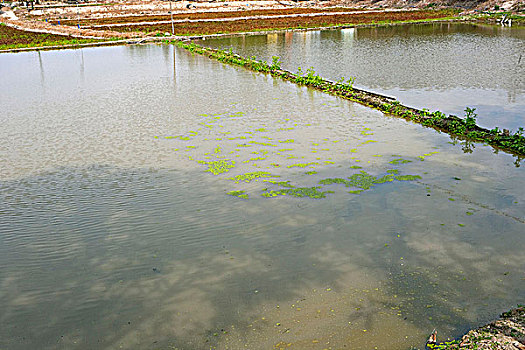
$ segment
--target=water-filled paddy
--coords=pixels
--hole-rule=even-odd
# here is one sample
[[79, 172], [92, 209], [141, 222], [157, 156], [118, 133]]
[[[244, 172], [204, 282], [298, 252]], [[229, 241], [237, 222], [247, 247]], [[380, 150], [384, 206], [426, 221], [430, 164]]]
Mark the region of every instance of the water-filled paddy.
[[340, 30], [301, 32], [289, 32], [280, 34], [258, 35], [206, 40], [202, 44], [223, 49], [230, 47], [236, 52], [248, 57], [253, 56], [271, 61], [272, 56], [279, 56], [285, 69], [295, 71], [312, 67], [323, 77], [334, 80], [344, 77], [356, 77], [355, 86], [397, 97], [404, 104], [461, 116], [466, 106], [477, 109], [480, 124], [489, 128], [497, 127], [515, 130], [525, 124], [524, 112], [525, 106], [525, 57], [520, 58], [525, 50], [525, 29], [521, 27], [480, 26], [461, 23], [437, 23], [433, 24], [405, 25], [371, 28], [352, 28]]
[[493, 153], [492, 148], [477, 144], [470, 154], [445, 135], [350, 102], [164, 46], [148, 45], [0, 56], [0, 97], [3, 103], [0, 180], [0, 309], [0, 348], [181, 348], [185, 349], [234, 348], [268, 349], [276, 345], [293, 348], [404, 349], [421, 346], [431, 329], [438, 328], [441, 337], [458, 336], [468, 328], [495, 318], [500, 312], [521, 302], [525, 296], [524, 215], [525, 177], [510, 155]]

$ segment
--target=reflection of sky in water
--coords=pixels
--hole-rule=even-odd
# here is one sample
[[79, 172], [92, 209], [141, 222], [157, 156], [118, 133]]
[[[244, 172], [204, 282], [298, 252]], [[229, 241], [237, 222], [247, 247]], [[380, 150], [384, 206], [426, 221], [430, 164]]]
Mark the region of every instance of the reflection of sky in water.
[[518, 58], [525, 53], [525, 32], [523, 28], [507, 28], [448, 23], [433, 24], [302, 32], [280, 34], [277, 41], [274, 33], [271, 38], [263, 35], [238, 38], [208, 40], [204, 44], [220, 47], [232, 47], [241, 54], [271, 60], [271, 56], [280, 56], [284, 68], [294, 71], [299, 67], [306, 68], [313, 66], [322, 76], [335, 80], [344, 77], [355, 76], [357, 86], [392, 95], [406, 104], [421, 108], [438, 109], [444, 112], [462, 116], [466, 106], [477, 108], [480, 123], [487, 127], [499, 126], [514, 129], [525, 124], [523, 117], [525, 96], [525, 61]]
[[[3, 136], [0, 140], [0, 310], [0, 348], [86, 349], [95, 348], [239, 348], [268, 349], [282, 341], [300, 349], [318, 348], [319, 344], [356, 349], [403, 349], [420, 345], [434, 327], [444, 336], [457, 336], [467, 328], [488, 321], [524, 298], [523, 222], [525, 181], [522, 168], [514, 167], [511, 155], [494, 155], [491, 148], [477, 144], [472, 153], [464, 153], [447, 136], [346, 101], [164, 46], [146, 45], [0, 56]], [[334, 191], [321, 200], [287, 197], [265, 198], [260, 195], [265, 188], [280, 188], [263, 180], [235, 183], [230, 177], [265, 170], [294, 185]], [[356, 196], [343, 184], [319, 185], [323, 178], [345, 178], [363, 171], [380, 178], [389, 170], [422, 176], [415, 181], [395, 181], [378, 184]], [[198, 161], [235, 160], [237, 164], [229, 172], [214, 176]], [[226, 194], [230, 190], [244, 190], [251, 197], [247, 201]], [[24, 64], [27, 70], [13, 73], [12, 67]], [[302, 168], [296, 164], [315, 163]]]

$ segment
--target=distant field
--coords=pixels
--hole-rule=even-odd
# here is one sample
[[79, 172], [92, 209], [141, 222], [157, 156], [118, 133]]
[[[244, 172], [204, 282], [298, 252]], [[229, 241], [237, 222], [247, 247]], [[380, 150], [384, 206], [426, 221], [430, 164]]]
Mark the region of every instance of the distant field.
[[20, 30], [9, 27], [2, 23], [0, 23], [0, 50], [27, 47], [39, 47], [60, 45], [69, 44], [76, 44], [100, 41], [96, 39], [78, 39], [71, 36], [59, 35], [54, 34], [38, 33]]
[[[359, 9], [345, 8], [341, 6], [336, 8], [302, 8], [280, 9], [254, 10], [234, 11], [212, 12], [197, 12], [179, 13], [173, 14], [173, 20], [179, 20], [190, 19], [194, 20], [199, 19], [215, 19], [239, 17], [258, 16], [267, 16], [320, 13], [355, 12], [364, 11]], [[159, 21], [163, 21], [170, 20], [170, 15], [142, 15], [138, 16], [123, 16], [102, 18], [90, 19], [80, 19], [80, 26], [86, 26], [122, 23], [131, 23]], [[60, 20], [61, 24], [76, 26], [79, 22], [76, 18], [69, 20]], [[57, 24], [57, 21], [52, 21], [51, 23]]]
[[[330, 26], [383, 23], [446, 18], [453, 16], [457, 13], [451, 10], [439, 11], [405, 11], [364, 13], [328, 15], [323, 15], [311, 17], [296, 17], [261, 19], [248, 19], [233, 21], [201, 22], [194, 22], [174, 23], [174, 30], [176, 35], [200, 35], [220, 33], [229, 33], [281, 29], [326, 27]], [[163, 32], [171, 32], [171, 24], [166, 24], [135, 25], [112, 27], [112, 30], [123, 32], [136, 31], [140, 31], [148, 33]]]

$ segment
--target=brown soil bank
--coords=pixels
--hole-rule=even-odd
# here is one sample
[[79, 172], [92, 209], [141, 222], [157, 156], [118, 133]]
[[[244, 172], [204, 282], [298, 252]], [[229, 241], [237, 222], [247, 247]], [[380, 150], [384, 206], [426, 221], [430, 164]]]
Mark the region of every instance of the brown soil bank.
[[[428, 20], [446, 18], [453, 16], [456, 12], [449, 10], [439, 11], [424, 10], [418, 11], [375, 12], [369, 13], [341, 14], [327, 16], [303, 17], [298, 17], [258, 19], [247, 19], [234, 21], [218, 22], [187, 22], [174, 24], [174, 33], [177, 35], [201, 35], [221, 33], [249, 32], [253, 31], [304, 28], [327, 27], [342, 25], [368, 24], [407, 21]], [[136, 25], [117, 27], [111, 29], [125, 32], [134, 31], [139, 31], [151, 33], [160, 32], [171, 32], [171, 24]]]
[[477, 329], [470, 331], [459, 340], [428, 345], [428, 349], [440, 349], [447, 350], [464, 349], [493, 350], [525, 350], [525, 307], [521, 306], [501, 315], [500, 319]]

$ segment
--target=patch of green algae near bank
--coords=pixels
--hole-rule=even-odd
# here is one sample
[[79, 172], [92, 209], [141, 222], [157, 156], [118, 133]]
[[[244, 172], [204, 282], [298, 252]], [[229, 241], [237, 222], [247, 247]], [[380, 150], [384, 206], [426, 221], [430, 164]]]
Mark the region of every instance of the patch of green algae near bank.
[[[335, 140], [329, 127], [322, 136], [317, 134], [316, 123], [301, 123], [299, 119], [285, 118], [270, 122], [259, 115], [255, 108], [243, 111], [198, 115], [203, 119], [197, 122], [198, 128], [172, 136], [161, 137], [168, 142], [176, 142], [190, 154], [187, 160], [206, 166], [205, 172], [218, 176], [219, 181], [228, 180], [248, 187], [231, 189], [227, 195], [243, 199], [253, 198], [248, 192], [264, 198], [284, 197], [322, 199], [337, 192], [344, 192], [357, 195], [376, 186], [397, 181], [414, 181], [422, 178], [418, 175], [400, 175], [400, 169], [387, 169], [392, 166], [401, 167], [418, 159], [416, 156], [405, 157], [395, 154], [388, 160], [387, 155], [369, 151], [364, 152], [369, 156], [349, 157], [352, 153], [359, 153], [379, 141], [368, 139], [375, 132], [369, 127], [359, 124], [348, 127], [350, 134]], [[312, 145], [325, 152], [322, 156], [310, 154]], [[260, 189], [258, 184], [260, 180], [277, 188]], [[277, 144], [294, 144], [294, 148], [274, 148]], [[293, 138], [298, 131], [307, 133], [299, 141]], [[229, 177], [222, 175], [233, 171], [241, 172]], [[282, 127], [294, 124], [293, 132]], [[349, 165], [348, 162], [360, 162], [364, 166]], [[342, 185], [350, 190], [343, 191], [335, 185]], [[325, 177], [334, 172], [340, 176], [334, 177]], [[245, 171], [253, 167], [261, 169], [256, 171]], [[262, 141], [276, 139], [275, 144]], [[425, 153], [423, 157], [429, 156], [439, 152]], [[304, 159], [300, 162], [294, 162], [293, 159]], [[247, 140], [239, 145], [237, 140]], [[284, 178], [277, 181], [271, 178]], [[156, 135], [154, 139], [162, 140]], [[225, 181], [224, 186], [230, 186]], [[226, 139], [223, 135], [230, 135]], [[331, 147], [325, 147], [329, 143]]]

